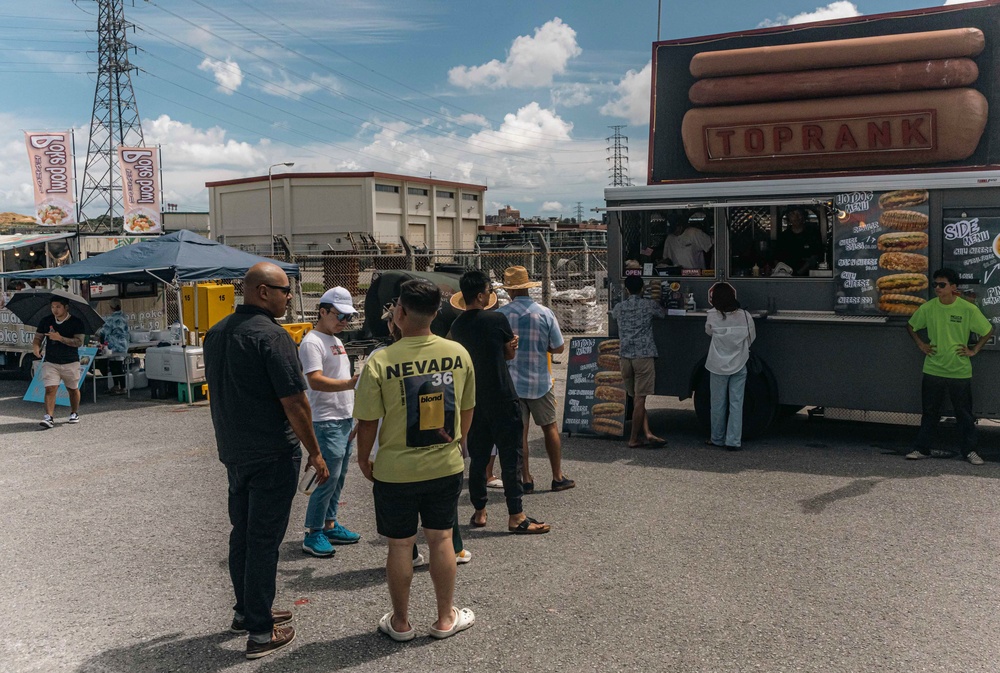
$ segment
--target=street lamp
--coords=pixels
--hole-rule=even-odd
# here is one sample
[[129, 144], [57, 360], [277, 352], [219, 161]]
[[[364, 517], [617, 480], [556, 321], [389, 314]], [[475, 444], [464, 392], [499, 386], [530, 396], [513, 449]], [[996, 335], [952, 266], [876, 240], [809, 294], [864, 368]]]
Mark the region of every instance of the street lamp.
[[294, 166], [294, 162], [279, 162], [268, 167], [268, 189], [269, 211], [269, 217], [271, 249], [271, 255], [275, 255], [274, 240], [273, 208], [272, 175], [272, 168], [279, 166], [284, 166], [289, 167]]

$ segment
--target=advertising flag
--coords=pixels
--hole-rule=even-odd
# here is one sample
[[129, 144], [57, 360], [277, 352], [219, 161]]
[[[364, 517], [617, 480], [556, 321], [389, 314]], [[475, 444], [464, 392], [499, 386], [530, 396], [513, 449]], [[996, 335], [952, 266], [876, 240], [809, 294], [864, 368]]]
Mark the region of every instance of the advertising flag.
[[158, 148], [143, 147], [139, 148], [119, 147], [117, 151], [121, 175], [124, 216], [124, 232], [132, 234], [162, 234], [162, 218], [160, 200], [160, 188]]
[[71, 131], [63, 132], [25, 132], [26, 144], [30, 163], [35, 201], [35, 216], [38, 223], [44, 226], [58, 226], [73, 225], [77, 224], [74, 188], [74, 162]]

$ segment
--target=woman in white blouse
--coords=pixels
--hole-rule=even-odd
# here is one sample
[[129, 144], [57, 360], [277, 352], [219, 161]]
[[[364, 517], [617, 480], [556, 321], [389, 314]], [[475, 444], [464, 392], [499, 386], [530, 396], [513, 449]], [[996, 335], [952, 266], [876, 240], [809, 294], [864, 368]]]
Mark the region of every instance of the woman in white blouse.
[[753, 319], [748, 312], [740, 308], [735, 289], [728, 283], [718, 282], [709, 291], [709, 302], [713, 308], [708, 311], [705, 331], [712, 337], [705, 365], [711, 376], [711, 444], [735, 451], [741, 449], [742, 421], [742, 412], [748, 360], [750, 356], [750, 346], [756, 336]]

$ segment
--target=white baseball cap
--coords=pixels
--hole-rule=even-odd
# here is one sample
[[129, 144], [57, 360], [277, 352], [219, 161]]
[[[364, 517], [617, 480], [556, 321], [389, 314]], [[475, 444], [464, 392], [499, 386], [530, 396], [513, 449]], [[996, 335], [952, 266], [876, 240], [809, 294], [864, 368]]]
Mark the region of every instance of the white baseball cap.
[[328, 290], [324, 293], [320, 299], [320, 304], [331, 304], [338, 313], [351, 314], [357, 313], [353, 306], [352, 298], [349, 292], [344, 288], [339, 286]]

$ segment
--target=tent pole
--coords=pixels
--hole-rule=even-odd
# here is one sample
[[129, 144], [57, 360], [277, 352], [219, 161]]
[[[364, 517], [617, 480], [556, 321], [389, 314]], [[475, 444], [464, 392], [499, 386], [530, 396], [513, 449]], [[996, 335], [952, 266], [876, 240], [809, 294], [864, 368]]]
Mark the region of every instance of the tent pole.
[[182, 358], [184, 365], [184, 371], [185, 385], [187, 388], [187, 397], [188, 405], [192, 404], [192, 391], [190, 381], [190, 376], [188, 372], [188, 366], [186, 354], [186, 340], [184, 336], [183, 309], [181, 283], [175, 285], [177, 291], [177, 295], [180, 323], [181, 327], [180, 330], [182, 350]]
[[199, 294], [199, 284], [196, 280], [192, 285], [193, 289], [193, 307], [194, 315], [193, 313], [194, 333], [194, 345], [196, 346], [200, 345], [199, 318], [198, 296]]

